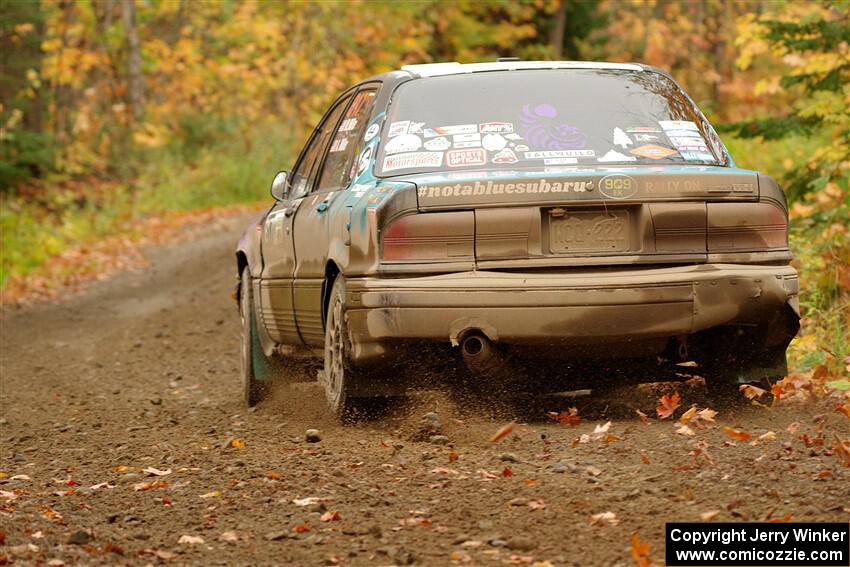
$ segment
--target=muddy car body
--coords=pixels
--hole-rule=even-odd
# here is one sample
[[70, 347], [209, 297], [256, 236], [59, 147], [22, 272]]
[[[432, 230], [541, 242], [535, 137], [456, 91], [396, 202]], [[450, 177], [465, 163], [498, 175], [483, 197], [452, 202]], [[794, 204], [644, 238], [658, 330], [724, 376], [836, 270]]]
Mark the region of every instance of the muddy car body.
[[[323, 359], [322, 377], [331, 407], [341, 415], [367, 397], [401, 395], [418, 372], [402, 371], [426, 358], [424, 352], [463, 357], [473, 375], [490, 381], [506, 360], [522, 358], [560, 368], [559, 362], [617, 358], [675, 363], [693, 360], [716, 389], [735, 388], [738, 382], [782, 377], [785, 371], [785, 349], [798, 328], [798, 279], [790, 263], [784, 193], [768, 175], [738, 168], [707, 120], [669, 75], [643, 65], [553, 62], [501, 62], [469, 65], [455, 63], [411, 66], [367, 80], [344, 93], [325, 115], [290, 172], [277, 175], [272, 190], [276, 203], [247, 227], [236, 250], [243, 324], [243, 377], [248, 403], [255, 403], [274, 373], [269, 359], [311, 355]], [[554, 376], [535, 387], [564, 388]]]

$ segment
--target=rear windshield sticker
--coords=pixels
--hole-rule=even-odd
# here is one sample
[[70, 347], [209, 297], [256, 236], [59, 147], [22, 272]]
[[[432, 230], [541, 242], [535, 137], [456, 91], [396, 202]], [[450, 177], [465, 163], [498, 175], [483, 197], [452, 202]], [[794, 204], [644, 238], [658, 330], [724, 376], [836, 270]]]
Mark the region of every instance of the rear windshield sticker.
[[485, 134], [493, 133], [500, 134], [506, 134], [513, 133], [513, 124], [508, 122], [491, 122], [487, 123], [483, 123], [479, 124], [479, 129], [480, 133]]
[[364, 141], [368, 142], [375, 137], [378, 133], [380, 129], [380, 125], [376, 123], [371, 125], [366, 131], [364, 137]]
[[385, 157], [383, 163], [383, 171], [389, 171], [404, 169], [426, 167], [437, 167], [442, 166], [443, 152], [414, 152], [410, 153], [399, 154]]
[[385, 154], [392, 154], [406, 152], [412, 152], [418, 150], [422, 145], [422, 141], [417, 135], [411, 134], [404, 134], [391, 138], [385, 147]]
[[477, 148], [479, 149], [453, 150], [446, 152], [446, 165], [450, 167], [457, 167], [483, 165], [486, 164], [486, 153], [483, 149]]
[[558, 117], [558, 112], [554, 106], [545, 103], [536, 105], [526, 105], [522, 107], [520, 118], [522, 129], [521, 133], [530, 146], [536, 149], [549, 150], [561, 150], [582, 149], [587, 145], [587, 136], [576, 127], [561, 121]]
[[677, 153], [677, 151], [672, 149], [652, 144], [648, 144], [630, 150], [631, 154], [651, 159], [661, 159]]
[[461, 134], [453, 135], [453, 143], [461, 142], [480, 141], [481, 137], [479, 133], [475, 133], [465, 134]]
[[669, 136], [671, 143], [676, 146], [706, 146], [705, 141], [700, 137], [686, 137], [686, 138], [674, 136]]
[[706, 152], [698, 151], [694, 152], [688, 151], [681, 151], [680, 153], [685, 160], [692, 161], [704, 161], [715, 162], [716, 160], [713, 154]]
[[624, 162], [635, 161], [638, 159], [633, 156], [628, 156], [620, 153], [612, 149], [603, 156], [596, 160], [601, 163], [616, 162]]
[[563, 157], [595, 157], [595, 150], [556, 150], [554, 151], [526, 151], [523, 156], [527, 159], [539, 159]]
[[659, 121], [659, 125], [666, 131], [669, 130], [686, 130], [699, 131], [698, 126], [694, 122], [690, 121]]
[[482, 142], [482, 147], [489, 151], [499, 151], [506, 147], [508, 141], [503, 136], [497, 133], [483, 135]]
[[505, 148], [494, 155], [491, 160], [493, 164], [513, 164], [518, 162], [518, 159], [515, 154], [511, 149]]
[[405, 121], [393, 122], [390, 126], [387, 135], [389, 137], [393, 137], [408, 133], [408, 128], [410, 124], [409, 120]]
[[658, 134], [652, 133], [636, 133], [632, 134], [636, 142], [643, 142], [660, 141], [660, 131]]
[[544, 165], [562, 165], [577, 164], [577, 158], [563, 157], [558, 158], [548, 158], [544, 159]]
[[613, 131], [613, 144], [618, 145], [625, 149], [629, 146], [633, 144], [631, 139], [620, 127], [615, 127]]
[[421, 134], [423, 126], [424, 126], [424, 122], [413, 122], [411, 121], [407, 132], [413, 134]]
[[519, 134], [513, 133], [508, 133], [510, 134], [505, 134], [504, 138], [511, 140], [522, 140], [523, 138]]
[[433, 138], [425, 141], [424, 146], [426, 150], [437, 151], [443, 151], [448, 149], [451, 147], [451, 143], [446, 137], [442, 136], [441, 137]]
[[454, 148], [469, 148], [480, 147], [481, 143], [479, 140], [473, 140], [475, 141], [459, 142], [454, 143]]
[[478, 133], [478, 124], [465, 124], [463, 125], [457, 125], [428, 128], [424, 129], [424, 136], [427, 138], [448, 135], [467, 134]]

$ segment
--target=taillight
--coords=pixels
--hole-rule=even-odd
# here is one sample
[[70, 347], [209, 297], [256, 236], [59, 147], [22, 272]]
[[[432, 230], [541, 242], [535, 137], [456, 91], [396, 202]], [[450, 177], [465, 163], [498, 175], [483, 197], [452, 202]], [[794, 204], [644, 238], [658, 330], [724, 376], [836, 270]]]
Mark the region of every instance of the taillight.
[[787, 232], [787, 215], [785, 210], [778, 205], [768, 202], [759, 202], [755, 203], [707, 203], [707, 244], [709, 252], [737, 251], [736, 252], [788, 249]]
[[407, 215], [393, 221], [382, 231], [382, 261], [453, 261], [474, 258], [474, 215], [472, 211], [457, 211], [455, 212], [423, 213]]

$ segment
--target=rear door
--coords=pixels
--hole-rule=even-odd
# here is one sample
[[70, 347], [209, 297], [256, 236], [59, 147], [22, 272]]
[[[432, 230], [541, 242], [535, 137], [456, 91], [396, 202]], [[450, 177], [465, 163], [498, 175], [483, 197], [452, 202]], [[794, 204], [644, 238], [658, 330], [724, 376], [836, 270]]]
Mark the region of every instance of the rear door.
[[296, 261], [293, 286], [293, 299], [298, 329], [305, 344], [318, 346], [324, 343], [324, 330], [322, 309], [326, 266], [331, 238], [331, 231], [335, 222], [337, 227], [346, 222], [340, 218], [346, 212], [339, 210], [338, 198], [348, 187], [357, 172], [357, 158], [364, 146], [364, 136], [368, 120], [373, 108], [378, 90], [376, 86], [366, 85], [338, 106], [340, 110], [333, 129], [328, 129], [327, 136], [330, 141], [316, 182], [295, 213], [293, 230]]
[[260, 291], [259, 312], [261, 320], [269, 335], [275, 342], [283, 344], [299, 344], [303, 342], [297, 328], [293, 300], [293, 279], [296, 267], [296, 253], [293, 236], [293, 227], [296, 213], [315, 185], [320, 171], [322, 160], [329, 144], [331, 134], [350, 100], [350, 96], [342, 99], [327, 114], [315, 131], [290, 175], [288, 199], [277, 203], [266, 219], [262, 239], [262, 247], [264, 262]]

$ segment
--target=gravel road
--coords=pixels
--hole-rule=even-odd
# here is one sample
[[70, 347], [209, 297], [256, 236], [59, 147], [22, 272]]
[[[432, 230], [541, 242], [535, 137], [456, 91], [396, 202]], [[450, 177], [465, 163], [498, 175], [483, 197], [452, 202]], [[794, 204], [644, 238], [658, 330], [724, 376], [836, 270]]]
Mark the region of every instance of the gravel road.
[[[230, 294], [235, 283], [232, 250], [244, 216], [219, 221], [204, 238], [149, 249], [150, 268], [121, 274], [54, 303], [3, 310], [0, 327], [0, 563], [30, 564], [427, 565], [473, 564], [632, 565], [632, 534], [649, 545], [649, 560], [662, 563], [665, 521], [850, 520], [850, 474], [829, 451], [834, 433], [848, 434], [848, 420], [829, 405], [719, 408], [715, 423], [689, 423], [690, 436], [677, 421], [656, 419], [657, 392], [645, 387], [626, 389], [606, 398], [549, 398], [514, 404], [465, 403], [441, 392], [415, 392], [407, 405], [370, 422], [338, 426], [325, 409], [323, 395], [314, 382], [279, 388], [271, 399], [249, 412], [239, 401], [238, 313]], [[677, 417], [692, 404], [710, 405], [699, 382], [681, 387], [682, 404]], [[581, 423], [561, 426], [545, 414], [578, 406]], [[750, 441], [734, 440], [724, 426], [751, 433]], [[511, 421], [513, 431], [495, 443], [489, 438]], [[319, 442], [306, 442], [306, 429], [319, 429]], [[644, 423], [633, 410], [641, 409], [651, 417]]]

